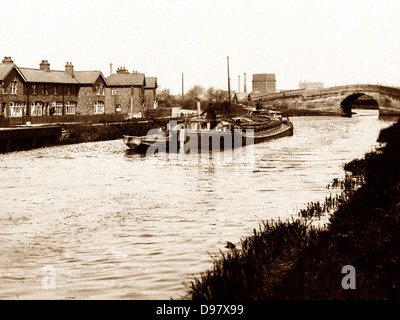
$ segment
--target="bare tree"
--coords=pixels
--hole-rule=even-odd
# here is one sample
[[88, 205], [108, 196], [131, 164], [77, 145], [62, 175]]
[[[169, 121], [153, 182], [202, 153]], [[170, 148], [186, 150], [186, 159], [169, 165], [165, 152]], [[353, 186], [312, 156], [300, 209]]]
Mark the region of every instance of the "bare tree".
[[201, 99], [201, 98], [204, 94], [205, 90], [204, 88], [198, 85], [197, 85], [192, 88], [186, 93], [187, 98], [192, 100]]
[[159, 92], [157, 92], [157, 96], [160, 100], [167, 101], [170, 96], [170, 89], [166, 89], [168, 88], [164, 89], [163, 89]]
[[215, 97], [217, 102], [221, 102], [227, 100], [228, 98], [228, 93], [224, 91], [221, 89], [217, 89], [215, 93]]
[[214, 87], [209, 87], [211, 88], [207, 89], [206, 94], [206, 99], [210, 101], [216, 101], [216, 91]]

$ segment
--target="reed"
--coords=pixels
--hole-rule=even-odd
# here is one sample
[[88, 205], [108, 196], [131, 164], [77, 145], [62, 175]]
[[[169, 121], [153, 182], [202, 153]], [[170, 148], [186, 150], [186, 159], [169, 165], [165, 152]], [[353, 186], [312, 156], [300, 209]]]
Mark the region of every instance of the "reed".
[[[188, 295], [193, 299], [219, 300], [224, 299], [394, 299], [400, 299], [400, 173], [398, 169], [400, 162], [400, 121], [380, 135], [381, 141], [386, 142], [386, 146], [380, 150], [367, 153], [363, 159], [355, 159], [344, 166], [347, 173], [344, 179], [335, 179], [328, 185], [328, 189], [339, 189], [340, 193], [326, 198], [323, 203], [312, 202], [299, 213], [300, 218], [289, 221], [263, 221], [258, 230], [241, 241], [241, 247], [231, 249], [226, 252], [220, 252], [220, 257], [214, 259], [213, 267], [193, 280], [188, 288]], [[343, 276], [341, 270], [344, 265], [353, 265], [357, 273], [357, 290], [344, 290], [341, 284]], [[311, 223], [312, 219], [333, 210], [328, 225], [323, 227], [316, 227]]]
[[342, 204], [349, 200], [355, 191], [364, 184], [364, 180], [362, 174], [361, 176], [358, 170], [355, 174], [351, 173], [346, 174], [344, 179], [334, 178], [329, 185], [328, 183], [327, 189], [333, 190], [337, 189], [340, 192], [337, 194], [330, 194], [327, 198], [326, 196], [322, 203], [318, 201], [316, 202], [308, 202], [306, 208], [302, 209], [298, 212], [298, 216], [302, 218], [308, 219], [312, 219], [314, 218], [319, 219], [323, 216], [326, 216], [327, 214], [331, 214]]
[[212, 269], [202, 273], [199, 278], [194, 279], [188, 289], [192, 299], [218, 300], [223, 299], [254, 299], [264, 292], [266, 288], [271, 288], [283, 273], [289, 269], [294, 258], [300, 249], [307, 246], [314, 240], [318, 230], [304, 220], [297, 219], [290, 221], [263, 221], [258, 230], [254, 229], [253, 234], [241, 240], [241, 248], [235, 248], [226, 252], [220, 251], [220, 257], [214, 260]]

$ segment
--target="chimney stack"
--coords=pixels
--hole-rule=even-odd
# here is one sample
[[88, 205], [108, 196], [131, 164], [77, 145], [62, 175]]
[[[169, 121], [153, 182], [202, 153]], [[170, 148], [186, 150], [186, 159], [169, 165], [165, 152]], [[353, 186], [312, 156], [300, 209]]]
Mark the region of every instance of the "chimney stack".
[[240, 93], [240, 75], [238, 75], [238, 93]]
[[6, 55], [2, 61], [3, 64], [12, 64], [14, 63], [12, 59], [10, 58], [12, 57], [7, 56]]
[[116, 73], [119, 74], [129, 74], [129, 72], [125, 67], [121, 67], [117, 69]]
[[110, 64], [110, 75], [114, 74], [113, 73], [113, 66], [111, 62]]
[[49, 60], [42, 60], [42, 62], [40, 64], [40, 70], [45, 70], [43, 71], [49, 72], [50, 70], [50, 65], [48, 61]]
[[67, 62], [65, 66], [65, 70], [67, 74], [68, 73], [71, 77], [74, 77], [74, 65], [73, 67], [72, 62]]
[[244, 93], [247, 93], [246, 76], [246, 73], [244, 73]]

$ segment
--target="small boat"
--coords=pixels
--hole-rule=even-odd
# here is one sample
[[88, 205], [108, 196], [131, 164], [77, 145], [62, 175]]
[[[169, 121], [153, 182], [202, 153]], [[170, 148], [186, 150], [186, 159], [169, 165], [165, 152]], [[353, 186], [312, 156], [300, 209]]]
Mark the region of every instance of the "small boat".
[[137, 136], [123, 135], [123, 142], [130, 148], [138, 152], [146, 152], [150, 146], [152, 146], [161, 150], [165, 145], [169, 145], [169, 142], [172, 135], [168, 134], [166, 135], [163, 131], [159, 131], [159, 134], [148, 134], [145, 136]]
[[160, 129], [156, 129], [150, 130], [146, 136], [135, 136], [123, 135], [123, 142], [130, 148], [138, 152], [157, 151], [176, 152], [182, 150], [193, 150], [203, 151], [213, 149], [232, 149], [273, 139], [293, 135], [293, 124], [286, 118], [279, 116], [274, 117], [250, 114], [250, 116], [238, 117], [227, 120], [222, 120], [218, 122], [215, 128], [211, 129], [209, 122], [201, 118], [186, 118], [184, 122], [180, 123], [169, 123], [166, 133]]

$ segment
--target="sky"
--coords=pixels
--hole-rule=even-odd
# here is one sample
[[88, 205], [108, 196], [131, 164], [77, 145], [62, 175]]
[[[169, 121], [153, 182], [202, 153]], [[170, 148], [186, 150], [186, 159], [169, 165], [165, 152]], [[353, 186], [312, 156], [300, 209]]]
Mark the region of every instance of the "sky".
[[72, 62], [76, 70], [101, 70], [106, 77], [110, 75], [110, 62], [114, 72], [119, 67], [157, 77], [160, 89], [169, 89], [172, 94], [182, 94], [182, 73], [185, 92], [196, 85], [228, 90], [228, 57], [231, 90], [243, 92], [244, 73], [246, 73], [247, 92], [251, 91], [252, 75], [258, 73], [275, 73], [277, 90], [298, 89], [300, 80], [323, 82], [325, 87], [348, 84], [367, 83], [400, 86], [400, 1], [396, 0], [181, 0], [78, 0], [15, 0], [2, 2], [0, 8], [0, 57], [11, 56], [18, 67], [38, 68], [41, 60], [48, 60], [52, 70], [64, 70], [65, 62]]

